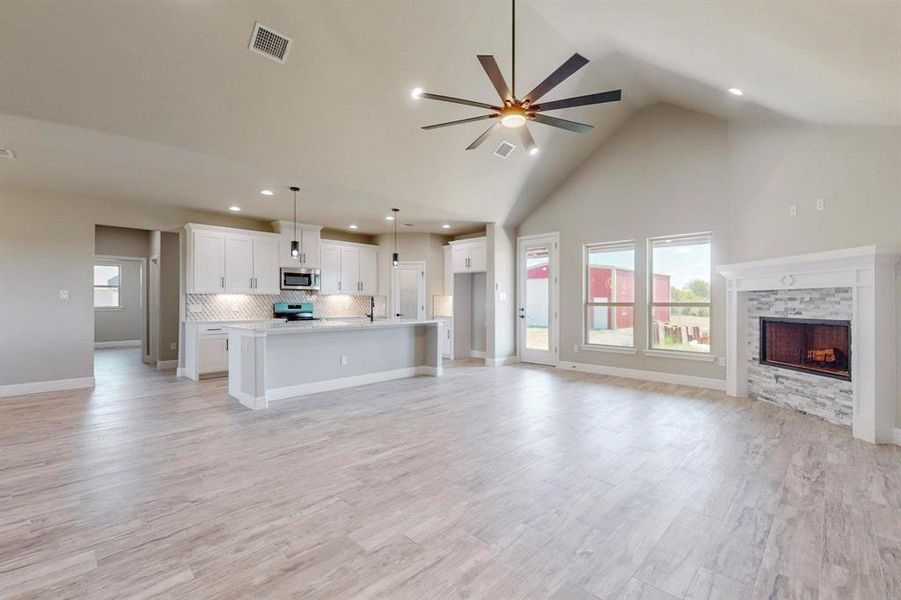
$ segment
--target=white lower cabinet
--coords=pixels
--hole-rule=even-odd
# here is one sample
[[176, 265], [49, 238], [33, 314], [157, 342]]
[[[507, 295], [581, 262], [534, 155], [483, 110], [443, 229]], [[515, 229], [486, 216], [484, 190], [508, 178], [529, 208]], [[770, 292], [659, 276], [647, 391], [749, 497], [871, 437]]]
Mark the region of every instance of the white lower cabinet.
[[225, 334], [217, 335], [203, 335], [199, 336], [198, 353], [198, 375], [220, 372], [226, 372], [228, 369], [228, 336]]
[[447, 317], [435, 317], [443, 322], [443, 329], [441, 349], [443, 358], [453, 359], [453, 348], [454, 344], [453, 327], [453, 318]]
[[320, 294], [373, 295], [377, 294], [378, 274], [378, 247], [369, 245], [329, 240], [321, 240], [320, 245], [321, 270], [320, 275]]

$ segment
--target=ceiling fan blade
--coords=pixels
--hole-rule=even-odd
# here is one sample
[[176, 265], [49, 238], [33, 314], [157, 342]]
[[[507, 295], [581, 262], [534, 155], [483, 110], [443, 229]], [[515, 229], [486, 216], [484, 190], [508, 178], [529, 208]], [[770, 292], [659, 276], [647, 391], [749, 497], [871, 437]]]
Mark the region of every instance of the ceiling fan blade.
[[495, 114], [491, 114], [489, 115], [485, 115], [464, 119], [441, 123], [422, 127], [423, 130], [429, 130], [449, 126], [466, 123], [478, 121], [493, 118], [498, 118], [499, 115]]
[[566, 61], [530, 92], [525, 96], [524, 100], [528, 100], [531, 103], [533, 103], [552, 89], [561, 83], [590, 61], [577, 53]]
[[529, 151], [537, 147], [533, 138], [526, 125], [524, 125], [518, 128], [521, 141], [524, 148]]
[[493, 55], [478, 55], [477, 57], [488, 77], [503, 101], [512, 100], [512, 94], [501, 72]]
[[553, 101], [543, 103], [530, 106], [530, 110], [539, 111], [546, 111], [588, 105], [619, 101], [621, 100], [622, 90], [614, 90], [605, 92], [586, 95]]
[[579, 133], [584, 133], [593, 129], [593, 126], [568, 120], [558, 118], [545, 115], [539, 113], [529, 117], [536, 122]]
[[488, 104], [469, 100], [423, 92], [418, 97], [435, 100], [460, 104], [482, 108], [496, 110], [501, 110], [501, 107], [495, 106]]
[[476, 148], [496, 130], [501, 124], [498, 122], [492, 125], [469, 145], [465, 150], [471, 150]]

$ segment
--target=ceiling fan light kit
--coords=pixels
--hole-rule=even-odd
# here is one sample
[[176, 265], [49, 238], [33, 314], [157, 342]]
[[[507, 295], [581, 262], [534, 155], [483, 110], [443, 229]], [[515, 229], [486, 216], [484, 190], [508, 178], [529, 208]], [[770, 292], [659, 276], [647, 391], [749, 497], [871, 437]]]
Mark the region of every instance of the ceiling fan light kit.
[[526, 125], [530, 121], [578, 133], [584, 133], [591, 130], [593, 126], [546, 115], [541, 113], [566, 108], [621, 101], [621, 89], [535, 104], [538, 100], [589, 62], [577, 52], [521, 99], [515, 95], [515, 49], [515, 0], [512, 0], [512, 56], [511, 85], [508, 86], [493, 55], [477, 55], [478, 59], [490, 81], [500, 96], [501, 104], [497, 105], [436, 94], [427, 93], [418, 88], [413, 91], [413, 97], [453, 103], [487, 109], [494, 112], [489, 114], [421, 127], [427, 130], [485, 120], [495, 120], [488, 128], [465, 149], [471, 150], [476, 148], [501, 126], [518, 130], [523, 147], [533, 156], [538, 153], [538, 149]]

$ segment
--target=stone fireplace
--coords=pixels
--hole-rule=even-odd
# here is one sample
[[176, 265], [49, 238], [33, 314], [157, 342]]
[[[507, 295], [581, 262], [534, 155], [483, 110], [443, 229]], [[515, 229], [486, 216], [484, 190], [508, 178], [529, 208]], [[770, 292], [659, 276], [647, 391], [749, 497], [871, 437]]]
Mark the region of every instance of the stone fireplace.
[[727, 393], [733, 396], [758, 398], [808, 413], [852, 429], [854, 436], [873, 443], [892, 443], [895, 406], [895, 265], [899, 257], [871, 246], [721, 266], [716, 270], [727, 279]]

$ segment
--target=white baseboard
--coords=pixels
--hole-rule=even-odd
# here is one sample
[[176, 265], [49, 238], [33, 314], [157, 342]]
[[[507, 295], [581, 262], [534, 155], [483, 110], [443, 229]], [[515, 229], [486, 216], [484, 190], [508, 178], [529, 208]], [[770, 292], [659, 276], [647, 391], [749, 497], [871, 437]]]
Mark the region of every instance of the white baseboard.
[[165, 360], [157, 361], [156, 368], [159, 370], [164, 370], [176, 368], [178, 367], [178, 359], [173, 359], [171, 360]]
[[334, 379], [271, 389], [266, 391], [266, 401], [278, 400], [317, 393], [387, 381], [421, 375], [440, 376], [442, 371], [439, 367], [425, 366], [419, 366]]
[[79, 378], [45, 381], [6, 385], [0, 386], [0, 397], [5, 397], [77, 389], [94, 387], [94, 377]]
[[470, 353], [470, 357], [475, 358], [486, 358], [486, 352], [484, 351], [471, 350]]
[[726, 390], [726, 380], [668, 373], [656, 371], [623, 368], [592, 364], [561, 361], [557, 366], [557, 368], [610, 376], [664, 383], [674, 384], [718, 390]]
[[500, 358], [486, 358], [485, 366], [498, 367], [517, 363], [520, 361], [516, 355], [513, 355]]
[[138, 339], [139, 340], [123, 340], [117, 341], [95, 342], [94, 345], [95, 349], [109, 348], [130, 347], [140, 347], [142, 344], [142, 340]]
[[901, 428], [897, 427], [896, 426], [893, 430], [893, 442], [896, 446], [897, 445], [901, 446]]

